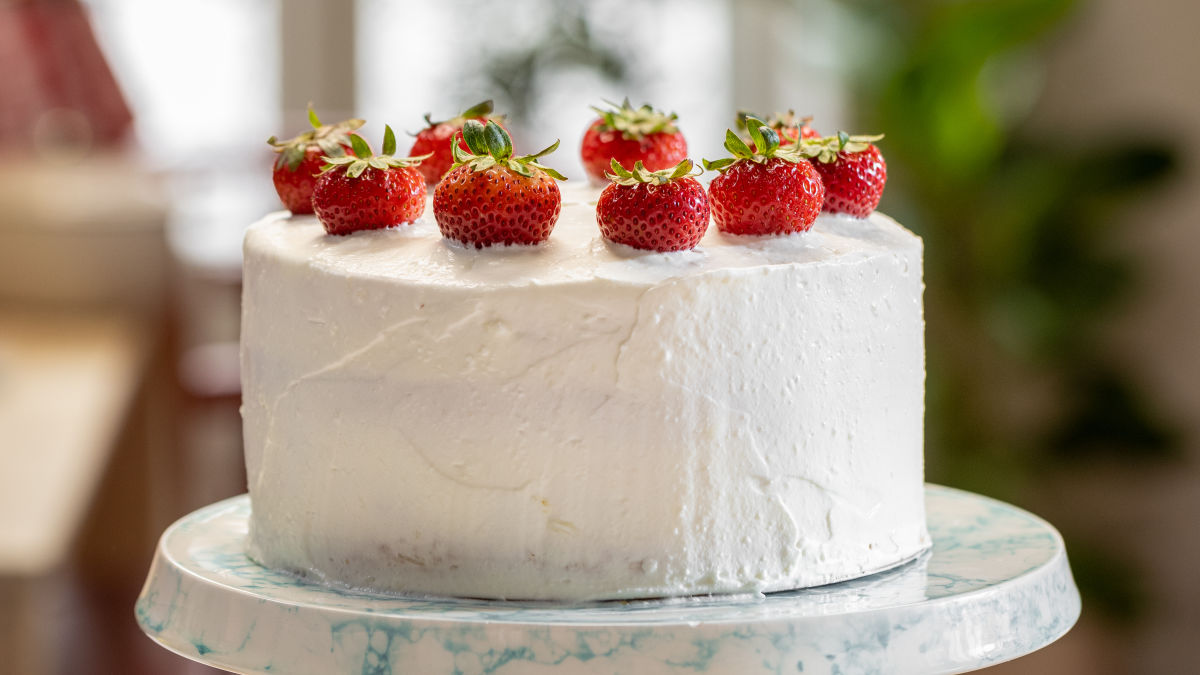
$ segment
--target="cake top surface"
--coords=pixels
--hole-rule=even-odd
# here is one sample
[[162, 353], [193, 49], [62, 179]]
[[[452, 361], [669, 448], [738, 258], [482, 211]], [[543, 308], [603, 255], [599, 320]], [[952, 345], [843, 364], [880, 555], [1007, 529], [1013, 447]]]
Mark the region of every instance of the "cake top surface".
[[443, 239], [429, 207], [417, 222], [383, 230], [357, 232], [347, 236], [328, 235], [314, 216], [291, 216], [287, 211], [275, 212], [252, 226], [246, 236], [246, 249], [263, 251], [328, 272], [353, 277], [374, 277], [431, 284], [470, 286], [566, 284], [599, 278], [630, 284], [660, 283], [669, 279], [726, 270], [749, 270], [775, 265], [853, 262], [868, 257], [921, 248], [921, 240], [886, 215], [875, 213], [864, 219], [822, 213], [811, 231], [787, 236], [730, 236], [711, 226], [695, 250], [667, 253], [640, 250], [606, 241], [596, 226], [594, 208], [599, 189], [563, 185], [561, 214], [549, 241], [536, 246], [491, 247], [480, 250]]

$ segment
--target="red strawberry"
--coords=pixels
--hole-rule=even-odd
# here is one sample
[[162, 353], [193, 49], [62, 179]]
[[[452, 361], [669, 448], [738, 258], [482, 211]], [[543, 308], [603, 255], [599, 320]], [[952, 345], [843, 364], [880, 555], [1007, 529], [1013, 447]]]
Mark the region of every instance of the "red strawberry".
[[[821, 137], [819, 133], [810, 126], [811, 116], [799, 118], [792, 109], [784, 113], [775, 113], [766, 119], [765, 124], [778, 134], [781, 146], [787, 146], [793, 144], [799, 139], [817, 139]], [[746, 118], [757, 118], [756, 115], [743, 110], [737, 113], [737, 125], [740, 132], [746, 131]], [[755, 150], [754, 145], [750, 145], [751, 150]]]
[[322, 125], [312, 108], [307, 112], [312, 129], [286, 141], [278, 141], [274, 136], [267, 140], [278, 154], [273, 169], [273, 181], [277, 192], [285, 207], [295, 214], [306, 214], [314, 212], [311, 202], [317, 175], [324, 164], [324, 157], [342, 157], [350, 148], [349, 135], [365, 123], [360, 119], [351, 119], [332, 125]]
[[690, 175], [694, 164], [687, 158], [673, 168], [650, 173], [639, 160], [632, 172], [625, 169], [614, 159], [611, 164], [610, 184], [602, 193], [596, 206], [596, 218], [602, 234], [608, 240], [638, 248], [662, 252], [692, 249], [697, 245], [708, 227], [710, 216], [708, 200], [703, 187]]
[[425, 157], [395, 158], [396, 144], [394, 133], [386, 126], [382, 155], [374, 155], [366, 141], [356, 134], [350, 137], [356, 157], [349, 156], [326, 158], [327, 162], [317, 181], [312, 200], [315, 213], [329, 235], [342, 235], [361, 230], [378, 229], [415, 221], [425, 209], [426, 187], [423, 178], [416, 168]]
[[433, 205], [435, 218], [444, 237], [478, 248], [500, 244], [537, 244], [548, 238], [558, 218], [561, 207], [561, 195], [555, 179], [566, 180], [560, 173], [535, 161], [557, 149], [558, 141], [535, 155], [513, 158], [511, 140], [507, 132], [493, 121], [484, 124], [470, 119], [463, 127], [463, 136], [468, 150], [453, 145], [455, 164], [435, 189]]
[[467, 147], [461, 138], [461, 131], [465, 122], [472, 119], [485, 122], [490, 119], [499, 122], [504, 119], [500, 116], [492, 116], [493, 104], [492, 100], [486, 100], [469, 108], [456, 117], [444, 121], [434, 122], [428, 113], [425, 117], [428, 127], [418, 132], [409, 154], [415, 156], [430, 153], [429, 159], [421, 163], [418, 168], [429, 185], [436, 185], [455, 162], [450, 145], [452, 139], [458, 136], [460, 148], [465, 151]]
[[581, 156], [586, 172], [595, 183], [603, 184], [607, 182], [606, 174], [614, 158], [627, 170], [631, 170], [639, 159], [650, 172], [671, 168], [687, 157], [687, 143], [675, 124], [677, 117], [674, 113], [668, 115], [655, 110], [648, 104], [634, 110], [627, 98], [622, 105], [611, 110], [592, 108], [602, 115], [589, 126], [582, 141]]
[[806, 155], [813, 157], [813, 164], [821, 176], [826, 189], [823, 210], [832, 213], [844, 213], [860, 218], [868, 217], [877, 207], [882, 195], [887, 177], [886, 163], [878, 148], [873, 144], [883, 136], [849, 136], [843, 132], [835, 136], [807, 143]]
[[818, 215], [824, 198], [824, 189], [819, 175], [810, 163], [799, 154], [797, 144], [781, 149], [778, 134], [759, 120], [750, 116], [747, 120], [747, 130], [754, 144], [762, 152], [754, 152], [731, 130], [727, 131], [725, 146], [734, 157], [710, 162], [705, 159], [705, 168], [718, 170], [722, 173], [710, 183], [709, 198], [714, 219], [720, 231], [732, 234], [783, 234], [808, 231]]

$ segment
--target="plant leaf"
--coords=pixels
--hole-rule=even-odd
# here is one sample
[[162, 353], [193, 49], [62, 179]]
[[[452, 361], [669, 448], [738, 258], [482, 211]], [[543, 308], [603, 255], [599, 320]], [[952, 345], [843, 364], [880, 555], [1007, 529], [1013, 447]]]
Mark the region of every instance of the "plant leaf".
[[460, 116], [465, 119], [484, 117], [493, 112], [493, 99], [488, 99], [472, 106], [463, 111]]
[[674, 172], [670, 175], [670, 179], [673, 180], [681, 178], [691, 173], [694, 165], [690, 159], [683, 159], [675, 168]]
[[533, 177], [533, 171], [531, 167], [538, 168], [535, 162], [521, 162], [514, 160], [509, 160], [503, 164], [509, 169], [525, 177]]
[[541, 170], [556, 180], [564, 181], [568, 180], [567, 177], [556, 170], [550, 167], [535, 162], [531, 162], [527, 165]]
[[462, 131], [463, 138], [472, 154], [481, 156], [488, 154], [488, 146], [486, 137], [484, 132], [485, 126], [476, 120], [468, 120], [464, 125]]
[[555, 139], [557, 140], [549, 146], [538, 152], [528, 156], [528, 158], [539, 158], [554, 152], [559, 147], [560, 141], [559, 139]]
[[389, 125], [385, 125], [385, 131], [382, 152], [383, 155], [394, 155], [396, 148], [396, 140], [394, 132]]
[[623, 167], [615, 158], [610, 158], [610, 168], [614, 176], [623, 179], [628, 179], [633, 177], [633, 174]]
[[765, 145], [762, 131], [765, 127], [765, 123], [757, 118], [752, 116], [748, 116], [745, 121], [746, 125], [746, 129], [755, 147], [755, 151], [760, 154], [766, 154], [767, 150]]
[[727, 133], [724, 147], [737, 158], [745, 158], [749, 157], [753, 154], [748, 146], [731, 130], [727, 129]]
[[731, 166], [740, 160], [737, 158], [723, 158], [721, 159], [711, 161], [706, 159], [702, 159], [703, 167], [706, 170], [711, 170], [722, 171]]
[[308, 119], [312, 127], [316, 129], [322, 126], [320, 121], [312, 106], [311, 107], [311, 103], [308, 108]]
[[762, 143], [758, 145], [758, 152], [766, 156], [773, 156], [780, 145], [779, 135], [769, 127], [764, 125], [758, 128], [759, 134], [762, 139]]
[[349, 136], [355, 155], [361, 158], [366, 158], [372, 156], [373, 153], [367, 141], [357, 134], [351, 134]]
[[473, 156], [470, 152], [461, 148], [459, 141], [460, 135], [456, 134], [451, 140], [451, 152], [456, 165], [464, 163], [470, 160]]
[[493, 121], [489, 121], [484, 129], [487, 146], [490, 154], [499, 160], [504, 160], [510, 157], [513, 149], [510, 137], [502, 128]]

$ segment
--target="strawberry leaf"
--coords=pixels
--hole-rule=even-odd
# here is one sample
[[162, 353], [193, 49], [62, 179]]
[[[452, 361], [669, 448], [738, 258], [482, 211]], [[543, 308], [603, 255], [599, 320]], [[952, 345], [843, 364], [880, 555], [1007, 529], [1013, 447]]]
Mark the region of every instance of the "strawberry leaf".
[[555, 151], [559, 147], [560, 141], [556, 139], [556, 141], [542, 150], [527, 157], [536, 159], [549, 154]]
[[522, 163], [514, 160], [503, 164], [509, 169], [524, 177], [531, 177], [534, 175], [533, 170], [529, 165], [529, 163]]
[[656, 110], [649, 103], [634, 109], [627, 96], [619, 106], [609, 101], [603, 101], [612, 109], [605, 109], [593, 106], [592, 109], [599, 113], [602, 122], [601, 130], [612, 130], [621, 132], [622, 137], [628, 140], [638, 140], [654, 133], [674, 134], [679, 132], [675, 122], [678, 118], [675, 113], [666, 114]]
[[385, 132], [382, 150], [382, 155], [394, 155], [396, 150], [396, 140], [394, 132], [389, 125], [385, 125]]
[[765, 126], [761, 126], [758, 130], [763, 142], [759, 147], [760, 154], [770, 157], [775, 155], [776, 150], [780, 147], [780, 141], [779, 136], [772, 128]]
[[463, 111], [459, 117], [466, 119], [485, 117], [493, 112], [493, 101], [489, 99], [474, 105]]
[[476, 104], [463, 111], [457, 116], [446, 120], [434, 121], [431, 113], [425, 113], [424, 119], [428, 127], [434, 127], [441, 124], [449, 124], [457, 126], [462, 126], [466, 120], [484, 118], [503, 120], [504, 116], [495, 116], [491, 114], [494, 108], [493, 101], [489, 99]]
[[703, 166], [705, 170], [709, 170], [722, 171], [726, 169], [741, 160], [737, 158], [724, 158], [712, 161], [705, 159], [702, 160]]
[[484, 132], [489, 152], [494, 157], [498, 160], [504, 160], [508, 158], [512, 155], [513, 147], [509, 135], [503, 131], [501, 127], [494, 122], [489, 121], [484, 128]]
[[503, 127], [490, 120], [485, 125], [476, 120], [468, 120], [463, 126], [462, 137], [468, 147], [465, 151], [457, 142], [457, 136], [451, 141], [452, 145], [451, 151], [455, 161], [451, 169], [466, 165], [474, 172], [483, 171], [496, 166], [503, 166], [520, 175], [530, 177], [534, 175], [533, 169], [538, 169], [559, 180], [567, 180], [562, 174], [537, 162], [538, 158], [554, 151], [560, 145], [557, 140], [549, 147], [533, 155], [514, 157], [511, 139]]
[[528, 162], [524, 165], [539, 169], [549, 175], [553, 178], [560, 181], [564, 181], [568, 180], [566, 176], [554, 169], [536, 162]]
[[456, 134], [451, 140], [451, 152], [455, 165], [466, 163], [474, 156], [470, 150], [463, 150], [459, 142], [460, 139], [464, 138], [465, 134]]
[[764, 142], [762, 131], [764, 123], [756, 118], [751, 117], [747, 117], [745, 121], [746, 125], [746, 129], [758, 151], [765, 154], [765, 150], [766, 146]]
[[727, 130], [726, 141], [725, 139], [724, 147], [737, 158], [748, 158], [754, 154], [747, 145], [731, 130]]
[[678, 179], [690, 175], [695, 164], [689, 159], [685, 159], [676, 166], [674, 171], [670, 174], [670, 180]]
[[862, 152], [869, 148], [876, 142], [883, 139], [884, 135], [852, 135], [840, 131], [837, 135], [816, 139], [806, 140], [799, 144], [795, 151], [802, 157], [825, 163], [835, 162], [840, 154], [852, 154]]
[[349, 137], [354, 152], [358, 157], [365, 158], [370, 157], [373, 153], [367, 141], [357, 134], [350, 134]]
[[618, 179], [630, 179], [635, 178], [633, 174], [622, 166], [615, 158], [611, 158], [610, 163], [610, 168], [612, 172], [609, 176], [611, 180], [614, 177]]
[[489, 149], [485, 132], [485, 126], [481, 123], [475, 120], [469, 120], [464, 124], [462, 132], [463, 138], [471, 153], [480, 156], [489, 154]]
[[365, 123], [360, 119], [349, 119], [333, 125], [322, 125], [310, 105], [309, 110], [309, 122], [314, 125], [314, 128], [285, 141], [280, 141], [273, 135], [267, 142], [280, 154], [276, 162], [276, 168], [286, 168], [295, 171], [309, 149], [317, 148], [324, 156], [335, 156], [343, 154], [343, 146], [351, 143], [349, 135]]
[[[633, 171], [627, 170], [613, 158], [610, 162], [611, 173], [606, 175], [611, 182], [626, 186], [634, 186], [640, 184], [647, 184], [662, 185], [681, 178], [691, 175], [695, 165], [690, 159], [684, 159], [674, 167], [656, 171], [649, 171], [640, 160], [636, 162]], [[701, 171], [693, 175], [698, 175], [704, 171]]]
[[[396, 141], [394, 132], [389, 125], [385, 125], [383, 148], [384, 152], [377, 155], [372, 153], [368, 143], [358, 135], [350, 134], [349, 140], [355, 152], [355, 156], [332, 156], [328, 154], [323, 158], [326, 162], [319, 173], [323, 174], [343, 167], [348, 178], [359, 178], [369, 168], [386, 171], [392, 168], [403, 168], [416, 166], [433, 153], [412, 157], [398, 158], [394, 156]], [[342, 155], [341, 146], [337, 145], [337, 155]]]

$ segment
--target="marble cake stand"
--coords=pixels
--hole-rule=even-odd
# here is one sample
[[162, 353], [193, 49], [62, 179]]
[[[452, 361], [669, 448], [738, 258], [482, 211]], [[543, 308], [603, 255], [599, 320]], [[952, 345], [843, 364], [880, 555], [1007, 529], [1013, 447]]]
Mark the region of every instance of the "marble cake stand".
[[418, 600], [341, 591], [303, 582], [257, 565], [242, 553], [250, 505], [245, 495], [214, 504], [182, 519], [165, 532], [135, 611], [142, 630], [164, 647], [193, 660], [238, 673], [285, 673], [291, 675], [493, 674], [500, 675], [657, 675], [661, 673], [755, 674], [950, 673], [969, 671], [1027, 654], [1061, 637], [1079, 617], [1080, 603], [1059, 534], [1047, 523], [1010, 505], [950, 488], [927, 486], [927, 504], [933, 551], [900, 567], [862, 579], [812, 589], [774, 594], [565, 605], [548, 603], [468, 600]]

